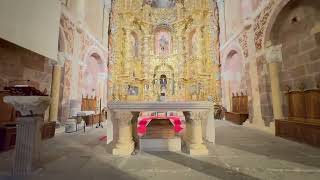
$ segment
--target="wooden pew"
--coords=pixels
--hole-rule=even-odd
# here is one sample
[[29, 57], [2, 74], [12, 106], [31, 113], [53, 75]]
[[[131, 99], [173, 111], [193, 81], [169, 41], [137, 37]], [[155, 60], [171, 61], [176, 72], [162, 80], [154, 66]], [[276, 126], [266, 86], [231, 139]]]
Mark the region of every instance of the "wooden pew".
[[286, 94], [288, 99], [288, 118], [282, 119], [276, 119], [275, 122], [276, 132], [276, 136], [300, 142], [309, 144], [315, 146], [320, 147], [320, 89], [312, 89], [314, 90], [298, 91], [291, 91]]
[[247, 120], [249, 116], [248, 109], [248, 96], [247, 96], [242, 93], [240, 94], [242, 95], [234, 94], [233, 93], [232, 102], [232, 112], [226, 112], [225, 115], [225, 119], [231, 122], [236, 124], [241, 125]]

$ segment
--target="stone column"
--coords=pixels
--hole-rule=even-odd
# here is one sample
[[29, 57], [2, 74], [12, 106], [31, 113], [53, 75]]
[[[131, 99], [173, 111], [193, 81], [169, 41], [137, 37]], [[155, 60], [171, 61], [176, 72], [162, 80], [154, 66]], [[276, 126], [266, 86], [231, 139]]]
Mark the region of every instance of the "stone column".
[[58, 57], [58, 61], [54, 63], [53, 68], [52, 76], [51, 89], [51, 102], [49, 116], [49, 121], [52, 122], [56, 122], [58, 119], [58, 114], [60, 89], [60, 85], [61, 77], [62, 67], [64, 63], [65, 59], [64, 55], [61, 53], [59, 53]]
[[17, 118], [17, 131], [15, 152], [13, 162], [12, 176], [24, 176], [29, 175], [38, 167], [40, 158], [40, 152], [41, 134], [40, 130], [43, 122], [44, 113], [48, 107], [50, 103], [50, 98], [45, 96], [6, 96], [3, 101], [14, 106], [17, 111], [20, 112], [21, 116]]
[[85, 7], [86, 7], [86, 3], [85, 0], [78, 0], [76, 6], [76, 14], [78, 21], [83, 22], [84, 22], [86, 10]]
[[124, 62], [125, 73], [129, 75], [130, 74], [131, 66], [130, 68], [131, 63], [129, 63], [131, 59], [131, 54], [132, 56], [131, 52], [132, 50], [131, 43], [130, 38], [131, 40], [131, 31], [130, 29], [126, 29], [125, 32], [126, 32], [125, 41], [125, 64]]
[[225, 0], [217, 0], [217, 2], [219, 13], [219, 22], [221, 27], [220, 29], [222, 30], [220, 38], [221, 38], [221, 43], [225, 43], [226, 41], [226, 30], [225, 15]]
[[103, 22], [103, 43], [102, 41], [103, 46], [108, 47], [108, 41], [109, 25], [110, 21], [109, 23], [110, 16], [111, 6], [112, 5], [111, 0], [104, 0], [104, 4], [103, 19], [104, 19]]
[[279, 75], [281, 67], [282, 57], [282, 49], [281, 51], [282, 45], [277, 45], [279, 46], [272, 46], [267, 48], [266, 57], [269, 67], [269, 71], [271, 84], [272, 98], [272, 103], [273, 109], [274, 119], [281, 119], [283, 118], [282, 101], [282, 97], [281, 92]]
[[205, 137], [208, 142], [215, 144], [215, 124], [214, 111], [213, 109], [209, 111], [207, 115], [206, 129], [205, 133], [206, 131]]
[[206, 113], [204, 112], [184, 112], [187, 122], [187, 135], [188, 137], [186, 138], [188, 150], [190, 155], [208, 155], [208, 151], [207, 147], [203, 144], [202, 122], [203, 119]]
[[115, 112], [114, 122], [115, 121], [117, 121], [118, 127], [118, 133], [117, 142], [114, 149], [113, 150], [113, 155], [124, 156], [130, 156], [134, 150], [134, 143], [132, 135], [132, 126], [131, 121], [133, 117], [132, 113], [130, 112]]

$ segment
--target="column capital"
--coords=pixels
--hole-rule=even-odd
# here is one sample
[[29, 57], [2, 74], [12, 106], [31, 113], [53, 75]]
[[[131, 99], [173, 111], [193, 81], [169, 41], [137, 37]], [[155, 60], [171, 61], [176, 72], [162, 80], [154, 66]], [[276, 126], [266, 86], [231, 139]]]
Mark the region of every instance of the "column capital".
[[217, 0], [217, 4], [220, 5], [224, 5], [225, 4], [225, 0]]
[[62, 52], [59, 52], [57, 55], [57, 60], [51, 60], [51, 65], [54, 66], [62, 66], [60, 67], [64, 66], [65, 61], [68, 59], [66, 53]]
[[5, 103], [10, 104], [19, 112], [21, 113], [21, 116], [39, 115], [43, 115], [49, 106], [51, 102], [51, 101], [50, 97], [44, 96], [5, 96], [3, 100], [4, 100]]
[[115, 119], [117, 119], [119, 123], [120, 126], [126, 125], [130, 125], [131, 123], [131, 122], [133, 115], [130, 111], [126, 111], [128, 112], [115, 112]]
[[281, 63], [282, 61], [282, 45], [276, 45], [274, 46], [270, 46], [266, 48], [266, 59], [268, 63]]
[[186, 120], [186, 121], [197, 124], [197, 123], [201, 123], [202, 120], [206, 120], [207, 118], [207, 116], [209, 112], [209, 109], [208, 112], [192, 111], [188, 111], [184, 112], [184, 113]]

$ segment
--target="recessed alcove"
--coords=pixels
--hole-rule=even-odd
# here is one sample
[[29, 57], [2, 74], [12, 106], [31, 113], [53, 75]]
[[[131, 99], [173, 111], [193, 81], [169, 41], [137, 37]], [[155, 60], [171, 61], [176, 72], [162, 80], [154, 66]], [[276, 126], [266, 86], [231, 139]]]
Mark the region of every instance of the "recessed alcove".
[[151, 7], [156, 8], [171, 8], [175, 7], [176, 3], [176, 0], [145, 0], [145, 4], [151, 5]]

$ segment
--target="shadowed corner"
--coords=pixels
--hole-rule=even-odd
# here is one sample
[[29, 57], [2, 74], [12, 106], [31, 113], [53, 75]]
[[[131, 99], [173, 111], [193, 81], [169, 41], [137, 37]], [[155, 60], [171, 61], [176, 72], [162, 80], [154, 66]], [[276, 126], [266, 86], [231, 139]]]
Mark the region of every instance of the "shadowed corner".
[[254, 177], [226, 168], [202, 161], [191, 157], [176, 153], [172, 152], [149, 152], [147, 153], [157, 157], [182, 165], [191, 169], [205, 174], [216, 178], [228, 180], [234, 179], [239, 180], [259, 180], [259, 178]]

